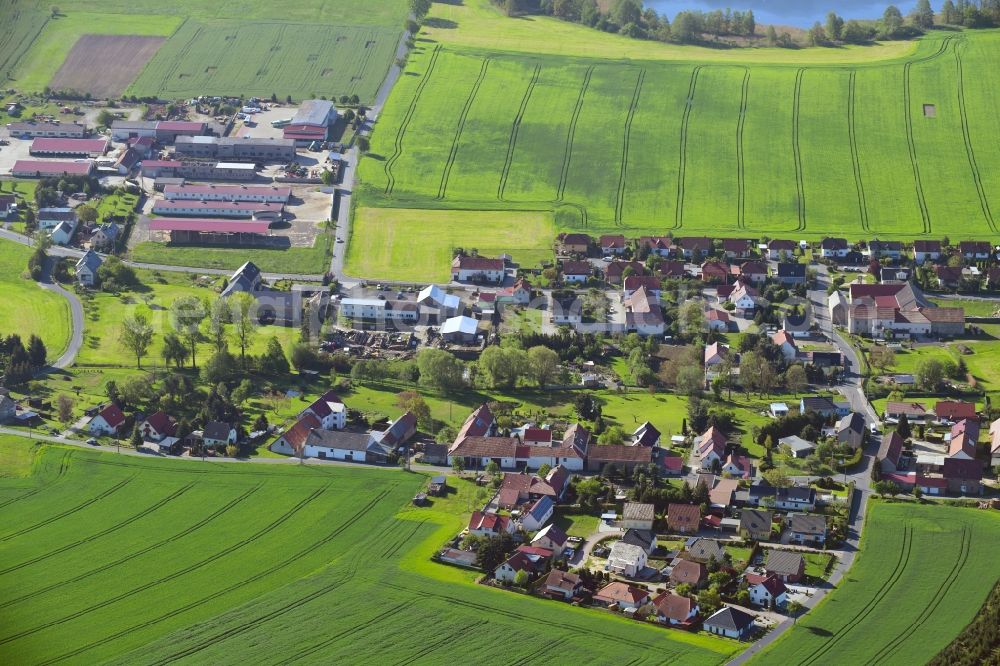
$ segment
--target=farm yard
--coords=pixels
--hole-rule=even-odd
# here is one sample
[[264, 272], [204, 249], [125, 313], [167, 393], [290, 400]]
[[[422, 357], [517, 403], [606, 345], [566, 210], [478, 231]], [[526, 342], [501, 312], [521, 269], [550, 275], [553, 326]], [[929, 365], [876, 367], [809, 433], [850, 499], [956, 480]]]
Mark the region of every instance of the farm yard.
[[815, 663], [920, 664], [947, 645], [976, 614], [997, 577], [992, 547], [1000, 534], [1000, 521], [992, 512], [926, 505], [876, 504], [870, 509], [858, 559], [848, 574], [848, 583], [833, 593], [776, 642], [756, 656], [755, 663], [792, 663], [806, 665]]
[[[637, 663], [718, 664], [740, 649], [737, 642], [646, 627], [631, 621], [474, 585], [471, 573], [429, 562], [436, 545], [464, 523], [465, 506], [474, 489], [471, 481], [458, 482], [458, 492], [426, 509], [402, 508], [426, 477], [394, 470], [286, 465], [207, 464], [139, 458], [51, 446], [34, 449], [32, 441], [0, 439], [0, 463], [23, 475], [27, 459], [34, 458], [32, 477], [0, 480], [0, 512], [5, 559], [0, 572], [0, 657], [4, 662], [107, 661], [114, 663], [157, 663], [180, 660], [278, 662], [300, 659], [323, 662], [359, 659], [389, 663], [458, 660], [478, 646], [481, 632], [517, 633], [519, 640], [506, 649], [481, 653], [482, 663], [531, 661], [557, 655], [570, 644], [597, 662], [625, 659]], [[434, 630], [398, 632], [400, 623]]]
[[81, 93], [88, 93], [97, 98], [120, 96], [166, 39], [162, 37], [147, 37], [104, 35], [83, 35], [76, 43], [50, 82], [50, 87], [57, 90], [74, 90]]
[[[996, 67], [1000, 32], [925, 37], [911, 60], [846, 67], [757, 64], [631, 62], [485, 52], [420, 41], [374, 132], [371, 153], [361, 163], [363, 205], [372, 207], [477, 210], [532, 210], [574, 207], [574, 214], [557, 216], [556, 231], [622, 232], [628, 234], [787, 234], [816, 239], [832, 233], [852, 238], [979, 237], [995, 233], [994, 210], [1000, 201], [1000, 152], [991, 138], [1000, 132], [1000, 122], [992, 112], [998, 97], [987, 77], [955, 78], [955, 72], [986, 71]], [[936, 106], [934, 117], [924, 116], [924, 103]], [[364, 243], [362, 225], [354, 239]]]
[[321, 96], [358, 95], [364, 103], [372, 101], [393, 59], [400, 36], [399, 29], [251, 21], [204, 22], [189, 19], [156, 54], [127, 91], [139, 96], [157, 95], [169, 98], [182, 98], [204, 94], [260, 96], [289, 95], [296, 99]]

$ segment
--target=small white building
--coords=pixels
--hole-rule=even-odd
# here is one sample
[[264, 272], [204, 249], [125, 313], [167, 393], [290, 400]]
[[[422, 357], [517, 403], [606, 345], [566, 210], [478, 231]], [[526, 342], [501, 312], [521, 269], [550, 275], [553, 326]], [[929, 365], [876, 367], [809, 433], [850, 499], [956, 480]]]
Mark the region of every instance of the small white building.
[[780, 608], [784, 606], [787, 600], [787, 590], [781, 579], [776, 576], [771, 575], [756, 583], [748, 587], [749, 596], [752, 603], [763, 608]]
[[608, 560], [609, 571], [628, 577], [634, 577], [645, 568], [647, 561], [647, 554], [641, 547], [620, 541], [613, 544]]

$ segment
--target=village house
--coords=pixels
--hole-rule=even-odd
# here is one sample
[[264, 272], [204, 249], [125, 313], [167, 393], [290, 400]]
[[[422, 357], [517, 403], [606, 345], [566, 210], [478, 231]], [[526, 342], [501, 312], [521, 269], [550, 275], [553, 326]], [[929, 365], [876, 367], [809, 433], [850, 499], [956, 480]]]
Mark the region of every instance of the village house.
[[650, 595], [646, 589], [638, 587], [619, 581], [613, 581], [602, 588], [593, 595], [593, 600], [596, 605], [607, 607], [615, 606], [620, 610], [626, 612], [634, 612], [650, 601]]
[[652, 602], [656, 610], [658, 622], [673, 625], [687, 625], [698, 615], [699, 607], [693, 599], [668, 591], [662, 593], [653, 599]]
[[653, 504], [647, 504], [631, 502], [626, 502], [623, 507], [622, 512], [621, 528], [625, 530], [631, 529], [646, 530], [652, 530], [655, 518], [655, 509]]
[[345, 403], [330, 389], [298, 414], [300, 418], [307, 413], [311, 414], [319, 420], [321, 428], [327, 430], [340, 430], [346, 427], [347, 409]]
[[237, 442], [237, 430], [233, 425], [219, 421], [210, 421], [205, 424], [202, 435], [203, 445], [206, 447], [224, 447]]
[[790, 514], [787, 519], [786, 524], [790, 542], [805, 545], [820, 547], [825, 543], [827, 530], [825, 517], [821, 515], [805, 514]]
[[860, 413], [852, 412], [842, 417], [838, 420], [833, 428], [833, 435], [838, 442], [855, 450], [863, 446], [865, 437], [865, 422], [864, 418]]
[[922, 307], [910, 283], [871, 284], [851, 283], [849, 290], [849, 305], [847, 309], [847, 327], [851, 333], [874, 338], [899, 335], [906, 336], [927, 336], [938, 337], [959, 335], [964, 332], [964, 309], [960, 307]]
[[788, 447], [792, 457], [799, 459], [804, 458], [811, 454], [815, 451], [815, 444], [796, 435], [783, 437], [778, 440], [779, 447]]
[[88, 250], [76, 263], [76, 280], [81, 286], [88, 287], [93, 287], [97, 280], [97, 272], [103, 262], [100, 256], [92, 250]]
[[914, 263], [922, 264], [928, 261], [937, 261], [941, 256], [941, 241], [937, 240], [914, 240], [913, 245]]
[[548, 525], [538, 532], [531, 541], [531, 545], [537, 547], [544, 548], [552, 551], [556, 557], [561, 557], [564, 550], [568, 542], [568, 537], [563, 530], [553, 523]]
[[503, 533], [513, 534], [514, 530], [514, 524], [510, 517], [494, 513], [479, 511], [474, 511], [471, 516], [468, 525], [469, 534], [473, 536], [484, 537], [498, 536]]
[[662, 283], [659, 277], [651, 276], [630, 275], [624, 279], [622, 297], [623, 301], [628, 300], [639, 288], [645, 288], [650, 295], [655, 299], [659, 300], [662, 290]]
[[17, 410], [17, 403], [7, 394], [0, 393], [0, 423], [10, 423], [16, 418]]
[[693, 504], [671, 503], [668, 505], [667, 520], [667, 525], [670, 532], [682, 534], [692, 534], [697, 533], [700, 524], [701, 518], [700, 508]]
[[623, 301], [625, 312], [625, 331], [634, 332], [642, 336], [656, 336], [664, 334], [665, 322], [659, 300], [645, 286], [641, 286]]
[[831, 238], [829, 237], [822, 240], [820, 246], [822, 257], [832, 259], [846, 257], [849, 252], [849, 244], [845, 238]]
[[712, 238], [704, 237], [681, 237], [676, 239], [676, 243], [681, 249], [683, 256], [687, 259], [691, 259], [697, 256], [703, 257], [708, 254], [712, 254], [713, 248]]
[[619, 255], [623, 253], [626, 247], [626, 242], [623, 235], [602, 235], [599, 240], [601, 251], [604, 256], [615, 255]]
[[992, 244], [986, 241], [961, 241], [959, 244], [959, 250], [963, 258], [968, 261], [980, 261], [989, 259], [993, 249]]
[[652, 448], [627, 445], [604, 445], [592, 447], [586, 457], [587, 471], [599, 472], [603, 471], [606, 465], [613, 465], [626, 474], [632, 474], [636, 467], [645, 467], [652, 462]]
[[177, 424], [176, 420], [165, 412], [161, 410], [147, 417], [140, 425], [140, 434], [144, 441], [160, 442], [167, 437], [172, 437], [176, 435], [177, 428]]
[[894, 430], [883, 436], [880, 445], [879, 450], [876, 457], [879, 462], [880, 468], [883, 473], [893, 473], [900, 470], [900, 466], [904, 439]]
[[723, 310], [712, 308], [706, 314], [706, 322], [708, 327], [711, 331], [728, 332], [730, 325], [730, 318], [728, 313]]
[[739, 533], [742, 538], [757, 541], [769, 541], [771, 536], [771, 527], [773, 515], [772, 511], [744, 508], [740, 517]]
[[451, 270], [452, 280], [460, 282], [488, 283], [501, 284], [505, 276], [505, 265], [504, 260], [477, 256], [459, 255], [454, 258]]
[[688, 584], [695, 588], [700, 587], [705, 582], [707, 575], [707, 570], [705, 565], [691, 560], [681, 559], [673, 565], [669, 578], [675, 585]]
[[689, 277], [684, 261], [679, 261], [665, 260], [656, 265], [655, 269], [661, 278], [666, 279], [680, 279]]
[[622, 541], [617, 541], [612, 547], [608, 559], [608, 567], [611, 572], [627, 577], [636, 577], [645, 567], [647, 563], [647, 554], [641, 547], [628, 544]]
[[725, 257], [730, 260], [734, 260], [747, 259], [751, 257], [753, 253], [754, 242], [750, 239], [722, 239], [722, 249]]
[[710, 633], [740, 640], [744, 640], [750, 637], [754, 628], [754, 616], [729, 606], [725, 606], [704, 621], [703, 628]]
[[779, 263], [777, 266], [776, 277], [777, 281], [782, 284], [788, 286], [793, 286], [806, 283], [807, 269], [806, 264], [794, 263]]
[[910, 402], [890, 401], [886, 403], [883, 415], [883, 418], [890, 422], [897, 422], [904, 414], [910, 424], [925, 423], [931, 419], [932, 415], [924, 404], [917, 402]]
[[868, 242], [868, 252], [870, 257], [874, 259], [882, 258], [899, 259], [902, 255], [902, 243], [899, 241], [883, 241], [876, 239]]
[[966, 419], [979, 420], [975, 403], [961, 401], [943, 400], [937, 402], [934, 408], [934, 413], [939, 423], [946, 424], [951, 424]]
[[565, 284], [581, 284], [586, 283], [593, 273], [593, 267], [588, 261], [567, 260], [562, 262], [561, 267], [562, 279]]
[[88, 425], [88, 430], [91, 434], [98, 435], [108, 435], [115, 436], [119, 434], [119, 430], [125, 422], [126, 418], [120, 409], [115, 404], [109, 404], [99, 411], [91, 420]]
[[382, 463], [388, 459], [388, 451], [369, 433], [361, 433], [338, 430], [315, 429], [308, 435], [302, 455], [325, 460], [329, 459], [349, 462]]
[[799, 353], [794, 338], [787, 332], [783, 328], [771, 335], [772, 343], [780, 349], [784, 358], [789, 361], [794, 361]]
[[765, 568], [767, 574], [774, 576], [786, 583], [797, 583], [803, 579], [805, 568], [805, 561], [801, 554], [789, 551], [770, 549], [767, 553]]
[[113, 251], [118, 238], [121, 228], [117, 223], [111, 222], [107, 222], [97, 227], [91, 236], [90, 241], [91, 248], [108, 251]]
[[503, 289], [498, 292], [497, 297], [497, 302], [511, 302], [520, 305], [526, 305], [530, 303], [532, 296], [532, 287], [530, 282], [523, 278], [518, 278], [512, 286]]
[[717, 480], [715, 486], [709, 490], [709, 500], [710, 506], [714, 509], [726, 510], [733, 504], [735, 495], [738, 488], [739, 480], [736, 478], [722, 478]]
[[650, 530], [645, 530], [629, 529], [622, 535], [621, 542], [642, 548], [647, 555], [651, 554], [657, 547], [657, 541], [655, 532]]
[[552, 517], [554, 510], [555, 504], [552, 498], [547, 496], [543, 496], [534, 502], [521, 517], [519, 521], [523, 529], [527, 532], [534, 532], [542, 528]]
[[632, 444], [636, 446], [641, 446], [654, 447], [659, 446], [661, 438], [661, 432], [654, 426], [650, 422], [646, 421], [635, 430], [632, 435]]
[[688, 545], [682, 555], [682, 558], [706, 564], [713, 560], [718, 563], [724, 562], [726, 553], [725, 548], [719, 541], [714, 539], [698, 538]]
[[845, 416], [849, 411], [849, 405], [842, 403], [836, 403], [830, 398], [823, 396], [812, 396], [801, 398], [799, 408], [801, 415], [812, 411], [826, 418]]
[[583, 590], [583, 584], [582, 580], [578, 575], [556, 569], [554, 569], [549, 572], [544, 581], [543, 586], [544, 593], [548, 596], [565, 601], [569, 601], [580, 594]]
[[775, 491], [775, 507], [779, 509], [794, 511], [811, 511], [815, 510], [816, 494], [813, 488], [805, 486], [789, 486], [787, 487], [778, 487]]
[[764, 608], [783, 608], [787, 599], [787, 589], [781, 579], [776, 576], [769, 575], [750, 584], [748, 588], [751, 602], [755, 605]]
[[728, 439], [717, 427], [713, 426], [700, 436], [695, 445], [698, 458], [700, 463], [701, 469], [711, 469], [717, 465], [721, 465], [724, 459], [727, 446]]
[[562, 252], [566, 254], [577, 254], [586, 255], [593, 240], [589, 235], [581, 233], [568, 233], [560, 235], [559, 242], [559, 246]]
[[730, 274], [730, 269], [725, 263], [713, 260], [702, 263], [700, 272], [702, 281], [711, 284], [723, 284], [728, 281]]
[[518, 547], [511, 556], [494, 570], [494, 577], [498, 582], [513, 583], [518, 573], [524, 570], [532, 578], [544, 571], [546, 564], [552, 559], [553, 551], [542, 548], [522, 545]]
[[671, 238], [667, 237], [659, 237], [641, 236], [637, 242], [637, 249], [647, 249], [649, 254], [661, 257], [669, 257], [674, 254], [675, 248]]
[[741, 281], [736, 284], [726, 300], [734, 305], [736, 315], [743, 318], [752, 318], [755, 314], [758, 308], [766, 307], [767, 301], [759, 296], [757, 290]]
[[767, 281], [768, 277], [768, 268], [765, 263], [758, 261], [745, 261], [737, 267], [733, 267], [733, 272], [735, 276], [754, 284], [761, 284]]
[[748, 479], [752, 477], [752, 464], [749, 457], [735, 453], [729, 453], [726, 457], [721, 466], [721, 472], [730, 474], [737, 479]]
[[645, 266], [642, 262], [636, 261], [620, 261], [616, 260], [607, 264], [604, 269], [605, 278], [609, 283], [617, 285], [623, 283], [626, 271], [631, 269], [630, 275], [646, 275], [647, 273]]
[[772, 239], [767, 246], [768, 258], [773, 261], [787, 261], [793, 256], [799, 245], [795, 241], [786, 239]]

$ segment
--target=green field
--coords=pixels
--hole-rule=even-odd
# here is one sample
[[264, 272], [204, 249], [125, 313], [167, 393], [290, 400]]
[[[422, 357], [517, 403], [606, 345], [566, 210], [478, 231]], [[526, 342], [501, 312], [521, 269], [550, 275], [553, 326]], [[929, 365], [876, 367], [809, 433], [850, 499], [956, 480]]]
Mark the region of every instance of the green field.
[[234, 270], [247, 261], [253, 261], [263, 272], [286, 273], [300, 275], [321, 275], [329, 269], [330, 249], [330, 236], [320, 234], [312, 248], [296, 247], [281, 249], [255, 248], [221, 248], [186, 246], [176, 246], [161, 242], [148, 241], [139, 243], [130, 250], [129, 258], [135, 262], [167, 265]]
[[5, 0], [0, 10], [5, 20], [5, 34], [0, 37], [0, 81], [8, 78], [21, 91], [40, 91], [47, 86], [78, 38], [86, 34], [164, 36], [169, 38], [129, 89], [128, 94], [181, 98], [204, 94], [294, 97], [358, 95], [363, 102], [371, 102], [394, 57], [406, 11], [405, 0], [308, 0], [293, 6], [237, 0], [231, 2], [207, 3], [190, 0], [174, 3], [74, 0], [59, 4], [60, 16], [50, 17], [50, 5], [36, 0]]
[[[420, 40], [374, 132], [371, 153], [360, 166], [362, 205], [395, 209], [426, 208], [463, 211], [455, 225], [464, 230], [475, 219], [481, 234], [488, 228], [473, 211], [555, 210], [556, 231], [620, 232], [627, 234], [789, 235], [815, 239], [833, 233], [855, 239], [878, 237], [985, 238], [997, 233], [992, 211], [1000, 205], [1000, 149], [992, 138], [1000, 133], [1000, 120], [992, 110], [1000, 100], [988, 77], [968, 74], [993, 70], [1000, 61], [1000, 31], [931, 35], [919, 41], [910, 59], [844, 65], [753, 62], [744, 66], [709, 60], [697, 63], [584, 58], [480, 50]], [[533, 237], [529, 228], [520, 242], [543, 245], [552, 238]], [[354, 242], [367, 243], [364, 226], [354, 233]], [[374, 234], [379, 244], [392, 234], [381, 228]], [[923, 104], [935, 104], [934, 117], [925, 117]], [[394, 277], [392, 266], [380, 277]]]
[[449, 281], [451, 260], [455, 248], [476, 249], [485, 257], [507, 252], [524, 267], [532, 267], [553, 257], [551, 237], [555, 234], [551, 213], [523, 211], [511, 213], [501, 211], [409, 210], [374, 208], [359, 208], [352, 224], [352, 239], [348, 246], [346, 271], [349, 275], [375, 278], [391, 274], [398, 280], [429, 281]]
[[[458, 493], [426, 510], [406, 507], [426, 478], [397, 471], [296, 465], [218, 464], [123, 457], [78, 449], [47, 447], [39, 451], [32, 478], [0, 480], [0, 539], [4, 554], [0, 572], [0, 659], [5, 663], [38, 663], [54, 661], [129, 663], [292, 663], [457, 663], [477, 649], [479, 663], [506, 664], [559, 657], [569, 644], [595, 662], [721, 664], [742, 646], [732, 641], [645, 626], [608, 614], [476, 586], [471, 573], [429, 562], [431, 552], [462, 527], [475, 484], [457, 481]], [[482, 634], [519, 636], [502, 649], [482, 650]], [[0, 450], [33, 443], [0, 441]]]
[[5, 240], [0, 242], [0, 285], [5, 295], [4, 307], [0, 309], [0, 334], [5, 336], [17, 333], [26, 344], [30, 334], [37, 334], [46, 345], [50, 361], [55, 360], [66, 347], [70, 336], [70, 313], [68, 303], [59, 295], [40, 289], [35, 282], [21, 277], [27, 270], [27, 264], [32, 252], [30, 248]]
[[1000, 539], [1000, 518], [993, 512], [928, 505], [876, 504], [869, 511], [859, 556], [842, 585], [766, 650], [755, 657], [756, 664], [908, 664], [924, 663], [952, 640], [975, 615], [998, 577], [992, 546]]
[[340, 26], [260, 21], [201, 21], [189, 20], [160, 48], [127, 92], [138, 96], [157, 95], [172, 99], [206, 94], [292, 97], [297, 100], [309, 97], [351, 95], [356, 94], [365, 102], [372, 101], [392, 62], [400, 34], [399, 29], [368, 26]]

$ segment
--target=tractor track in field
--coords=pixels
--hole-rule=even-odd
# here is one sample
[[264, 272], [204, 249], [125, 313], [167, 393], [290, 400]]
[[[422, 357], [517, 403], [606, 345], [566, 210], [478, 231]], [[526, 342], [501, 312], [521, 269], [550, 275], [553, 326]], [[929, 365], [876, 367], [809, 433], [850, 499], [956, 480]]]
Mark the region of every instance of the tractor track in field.
[[535, 86], [538, 80], [541, 68], [540, 65], [536, 64], [531, 78], [522, 98], [518, 112], [513, 122], [508, 141], [507, 151], [504, 165], [498, 186], [497, 195], [498, 200], [503, 200], [506, 186], [512, 164], [515, 149], [521, 124]]
[[801, 156], [800, 135], [800, 106], [802, 82], [806, 68], [798, 68], [796, 72], [793, 101], [792, 128], [792, 136], [793, 154], [796, 177], [798, 224], [796, 231], [804, 231], [806, 227], [806, 205], [804, 187], [803, 165]]
[[699, 65], [693, 68], [681, 124], [679, 148], [679, 159], [675, 214], [675, 221], [672, 229], [677, 230], [683, 228], [683, 208], [685, 192], [687, 139], [690, 117], [697, 85], [698, 76], [703, 66]]
[[194, 487], [197, 483], [191, 483], [180, 488], [162, 500], [158, 500], [148, 507], [143, 509], [119, 523], [81, 539], [64, 545], [18, 564], [10, 566], [0, 570], [0, 576], [13, 572], [63, 553], [79, 546], [93, 541], [124, 528], [138, 520], [155, 512], [186, 493]]
[[970, 134], [964, 90], [964, 69], [960, 51], [965, 42], [964, 41], [954, 46], [954, 55], [956, 60], [957, 76], [958, 100], [963, 137], [969, 163], [976, 188], [982, 212], [987, 223], [993, 233], [997, 233], [998, 229], [995, 223], [986, 193], [983, 185]]
[[487, 624], [489, 620], [480, 620], [456, 629], [442, 638], [432, 642], [424, 646], [420, 650], [401, 661], [396, 662], [396, 666], [405, 666], [413, 663], [435, 652], [438, 648], [451, 642], [458, 640], [461, 636], [474, 635], [475, 630]]
[[[84, 616], [162, 584], [167, 583], [204, 567], [221, 559], [271, 533], [326, 491], [329, 487], [321, 487], [260, 530], [242, 540], [204, 558], [184, 568], [158, 578], [69, 614], [0, 638], [0, 646], [25, 637]], [[56, 661], [65, 658], [61, 656]]]
[[395, 555], [404, 544], [414, 537], [419, 530], [427, 521], [425, 520], [418, 521], [412, 530], [404, 538], [396, 540], [395, 544], [391, 544], [379, 557], [385, 559], [389, 558]]
[[[147, 472], [180, 474], [187, 476], [194, 474], [212, 475], [212, 474], [277, 478], [288, 478], [285, 474], [269, 472], [269, 471], [249, 469], [249, 466], [242, 466], [238, 469], [231, 467], [227, 468], [222, 466], [227, 463], [211, 463], [204, 465], [184, 467], [180, 466], [162, 467], [154, 467], [107, 460], [102, 460], [91, 458], [81, 458], [81, 463], [136, 469], [140, 469]], [[319, 473], [320, 468], [305, 466], [311, 472], [315, 471], [316, 475], [328, 476], [324, 473]], [[220, 465], [207, 469], [202, 469], [201, 466]]]
[[[337, 537], [360, 520], [392, 491], [394, 484], [377, 495], [349, 519], [328, 534], [295, 553], [247, 579], [239, 581], [200, 599], [133, 626], [126, 628], [44, 663], [52, 663], [76, 656], [93, 648], [117, 639], [131, 632], [143, 629], [190, 610], [275, 573], [289, 564], [308, 555]], [[268, 621], [292, 611], [346, 583], [354, 576], [355, 567], [351, 567], [347, 579], [335, 581], [320, 591], [314, 591], [287, 604], [280, 609], [267, 613], [263, 616], [218, 633], [191, 646], [160, 659], [156, 664], [166, 664], [197, 653], [220, 641], [239, 635]], [[304, 501], [310, 502], [327, 488], [322, 488]]]
[[41, 492], [50, 488], [63, 478], [69, 469], [69, 462], [74, 452], [73, 450], [67, 450], [60, 459], [59, 468], [55, 475], [55, 479], [51, 482], [33, 489], [0, 503], [0, 510], [10, 505], [29, 498]]
[[557, 191], [556, 202], [562, 202], [567, 184], [577, 124], [584, 104], [586, 94], [590, 84], [594, 68], [593, 64], [586, 70], [567, 132], [566, 144]]
[[968, 527], [963, 527], [959, 554], [951, 570], [933, 595], [932, 600], [921, 612], [919, 616], [901, 633], [884, 646], [867, 661], [865, 666], [870, 666], [885, 658], [895, 650], [916, 631], [923, 626], [943, 600], [963, 569], [968, 558], [971, 547], [972, 534]]
[[403, 153], [403, 139], [414, 114], [422, 93], [433, 72], [442, 47], [437, 45], [430, 57], [430, 61], [423, 77], [417, 87], [398, 129], [394, 142], [394, 151], [385, 164], [384, 169], [387, 179], [387, 184], [384, 192], [387, 196], [392, 194], [395, 186], [395, 178], [392, 172], [393, 167]]
[[208, 516], [177, 533], [118, 559], [85, 572], [67, 580], [54, 583], [40, 589], [24, 594], [19, 597], [0, 602], [0, 609], [15, 604], [26, 599], [36, 597], [69, 584], [75, 583], [110, 569], [153, 551], [171, 542], [187, 536], [227, 512], [259, 490], [263, 486], [259, 485], [254, 487]]
[[931, 220], [923, 189], [913, 131], [913, 125], [911, 104], [910, 73], [912, 65], [927, 62], [943, 55], [954, 37], [949, 36], [944, 38], [936, 52], [922, 58], [906, 62], [903, 68], [903, 87], [904, 123], [909, 155], [914, 181], [914, 186], [923, 226], [922, 234], [930, 234], [932, 230]]
[[459, 117], [457, 127], [443, 171], [436, 200], [443, 200], [446, 196], [450, 176], [457, 154], [460, 142], [470, 110], [475, 101], [482, 83], [486, 76], [492, 59], [488, 57], [483, 60], [479, 74], [466, 100]]
[[870, 222], [868, 214], [866, 194], [865, 192], [856, 136], [856, 70], [851, 70], [849, 77], [848, 106], [848, 130], [854, 176], [858, 201], [860, 223], [863, 231], [870, 231]]
[[746, 229], [745, 218], [745, 180], [743, 136], [748, 102], [748, 92], [750, 77], [750, 69], [745, 67], [742, 85], [740, 108], [736, 132], [737, 164], [738, 192], [737, 221], [737, 228]]
[[638, 73], [635, 87], [630, 105], [628, 110], [624, 127], [622, 152], [616, 200], [614, 221], [617, 226], [623, 226], [622, 220], [625, 198], [631, 129], [635, 113], [638, 106], [646, 72], [645, 68], [641, 68]]
[[893, 570], [872, 597], [855, 617], [842, 627], [838, 629], [835, 635], [828, 641], [823, 643], [814, 650], [801, 662], [802, 666], [807, 666], [824, 655], [844, 638], [874, 610], [881, 601], [885, 593], [895, 585], [908, 565], [913, 539], [913, 527], [904, 527], [903, 541], [897, 562]]
[[133, 481], [136, 477], [130, 477], [102, 491], [101, 493], [82, 502], [60, 513], [39, 522], [6, 535], [0, 538], [0, 543], [19, 537], [51, 524], [66, 517], [74, 514], [88, 507], [93, 503], [101, 500], [113, 494]]
[[559, 647], [568, 641], [570, 638], [565, 638], [543, 645], [542, 647], [510, 664], [510, 666], [525, 666], [528, 664], [535, 663], [534, 660], [549, 651]]
[[417, 599], [415, 598], [400, 604], [394, 609], [366, 620], [357, 625], [342, 630], [320, 642], [302, 649], [291, 655], [282, 658], [279, 664], [289, 664], [307, 657], [335, 643], [345, 636], [355, 632], [362, 631], [381, 621], [387, 620], [397, 615], [416, 603]]

